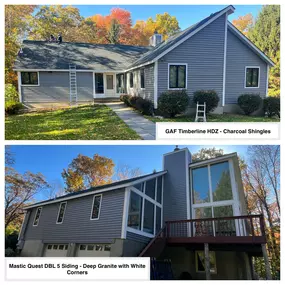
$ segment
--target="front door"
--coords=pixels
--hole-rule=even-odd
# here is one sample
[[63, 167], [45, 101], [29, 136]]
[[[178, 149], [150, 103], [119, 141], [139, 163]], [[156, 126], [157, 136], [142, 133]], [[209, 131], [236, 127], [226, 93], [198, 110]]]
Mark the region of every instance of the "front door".
[[110, 73], [106, 73], [105, 76], [105, 83], [106, 81], [105, 90], [105, 97], [114, 97], [116, 96], [115, 85], [115, 78], [114, 74]]

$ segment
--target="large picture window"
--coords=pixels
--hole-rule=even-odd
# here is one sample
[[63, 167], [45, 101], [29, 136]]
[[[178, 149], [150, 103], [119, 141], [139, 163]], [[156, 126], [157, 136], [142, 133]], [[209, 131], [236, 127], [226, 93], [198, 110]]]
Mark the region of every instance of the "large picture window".
[[169, 65], [169, 89], [182, 89], [186, 88], [186, 69], [187, 65], [186, 64], [180, 65], [176, 65], [173, 64]]
[[259, 67], [246, 67], [246, 88], [258, 88], [259, 86], [259, 71], [260, 73]]
[[38, 72], [21, 72], [21, 84], [24, 85], [33, 85], [38, 86], [39, 84]]
[[140, 230], [141, 226], [142, 208], [142, 197], [141, 197], [137, 194], [133, 192], [131, 192], [130, 195], [129, 211], [128, 220], [128, 227], [134, 228], [135, 229]]
[[101, 206], [102, 195], [95, 195], [93, 198], [93, 203], [92, 205], [91, 218], [89, 219], [93, 220], [95, 220], [99, 219], [100, 214], [100, 210]]

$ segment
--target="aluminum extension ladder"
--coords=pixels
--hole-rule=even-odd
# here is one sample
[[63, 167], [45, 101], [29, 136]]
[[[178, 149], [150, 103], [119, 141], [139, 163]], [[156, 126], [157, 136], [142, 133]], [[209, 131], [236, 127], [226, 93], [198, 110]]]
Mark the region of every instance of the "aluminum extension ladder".
[[[202, 103], [204, 104], [199, 104], [199, 102], [197, 102], [196, 115], [195, 122], [199, 122], [199, 120], [203, 120], [201, 121], [206, 122], [206, 102]], [[201, 114], [203, 115], [200, 115]]]
[[77, 105], [77, 82], [76, 65], [72, 64], [69, 64], [69, 72], [70, 90], [70, 105]]

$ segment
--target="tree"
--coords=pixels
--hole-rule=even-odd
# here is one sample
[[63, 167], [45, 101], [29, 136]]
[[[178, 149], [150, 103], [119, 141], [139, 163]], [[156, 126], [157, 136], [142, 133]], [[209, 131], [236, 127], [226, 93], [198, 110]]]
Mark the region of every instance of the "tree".
[[241, 32], [246, 35], [248, 35], [247, 34], [249, 30], [253, 25], [253, 17], [251, 13], [250, 13], [243, 16], [239, 16], [238, 19], [233, 20], [233, 25]]
[[6, 167], [5, 170], [5, 229], [10, 225], [15, 226], [15, 228], [19, 229], [21, 224], [23, 211], [24, 206], [31, 202], [37, 193], [48, 187], [48, 183], [46, 181], [44, 177], [40, 172], [35, 174], [28, 171], [23, 174], [18, 173], [16, 170], [10, 167]]
[[76, 158], [72, 160], [67, 169], [63, 169], [62, 176], [65, 182], [66, 186], [66, 192], [75, 192], [89, 188], [110, 183], [112, 179], [114, 169], [114, 165], [113, 160], [96, 154], [92, 158], [79, 154]]
[[192, 161], [195, 162], [202, 160], [210, 159], [213, 158], [220, 156], [222, 156], [224, 153], [225, 152], [221, 149], [217, 149], [214, 147], [212, 148], [203, 148], [201, 149], [196, 153], [192, 155]]
[[280, 5], [265, 5], [259, 13], [253, 27], [249, 29], [248, 36], [251, 41], [267, 55], [276, 63], [275, 67], [271, 68], [270, 72], [269, 85], [269, 96], [276, 96], [280, 95]]
[[22, 40], [28, 28], [28, 24], [27, 20], [34, 10], [36, 6], [34, 5], [6, 5], [5, 8], [5, 83], [10, 83], [17, 86], [17, 76], [13, 69], [14, 62], [20, 47], [21, 40]]
[[118, 44], [119, 42], [120, 33], [121, 27], [117, 20], [116, 19], [112, 19], [110, 25], [110, 27], [107, 33], [107, 38], [110, 44]]
[[140, 168], [133, 168], [133, 170], [130, 166], [126, 165], [118, 165], [116, 168], [116, 173], [114, 179], [115, 181], [119, 181], [136, 177], [141, 176], [143, 173]]

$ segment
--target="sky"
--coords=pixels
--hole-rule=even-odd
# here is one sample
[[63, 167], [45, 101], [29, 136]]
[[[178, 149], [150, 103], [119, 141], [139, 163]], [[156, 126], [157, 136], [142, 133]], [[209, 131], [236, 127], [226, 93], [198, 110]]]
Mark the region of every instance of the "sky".
[[[146, 20], [150, 17], [156, 18], [155, 17], [156, 14], [161, 14], [167, 12], [171, 15], [176, 17], [182, 30], [199, 21], [213, 13], [223, 9], [227, 5], [73, 5], [80, 10], [80, 14], [84, 17], [91, 16], [97, 14], [108, 15], [112, 7], [119, 7], [127, 10], [131, 12], [131, 15], [133, 24], [138, 20]], [[229, 16], [229, 20], [231, 21], [241, 15], [251, 13], [255, 18], [262, 7], [262, 5], [234, 5], [235, 9], [236, 7], [235, 13]]]
[[[90, 156], [90, 157], [97, 153], [98, 154], [112, 159], [116, 165], [127, 165], [132, 168], [136, 168], [139, 167], [144, 174], [152, 173], [154, 169], [158, 171], [162, 170], [162, 160], [163, 154], [173, 151], [175, 145], [93, 145], [14, 145], [10, 147], [15, 159], [15, 163], [14, 167], [18, 172], [23, 173], [28, 170], [34, 173], [42, 173], [50, 184], [63, 187], [64, 185], [61, 175], [62, 170], [68, 167], [68, 164], [79, 154]], [[214, 147], [224, 149], [225, 154], [233, 152], [237, 152], [241, 156], [246, 157], [247, 146], [244, 145], [234, 146], [223, 145]], [[199, 149], [204, 147], [209, 148], [214, 146], [192, 146], [179, 145], [180, 148], [188, 147], [191, 153], [196, 153]], [[36, 199], [44, 199], [46, 198], [40, 195]]]

